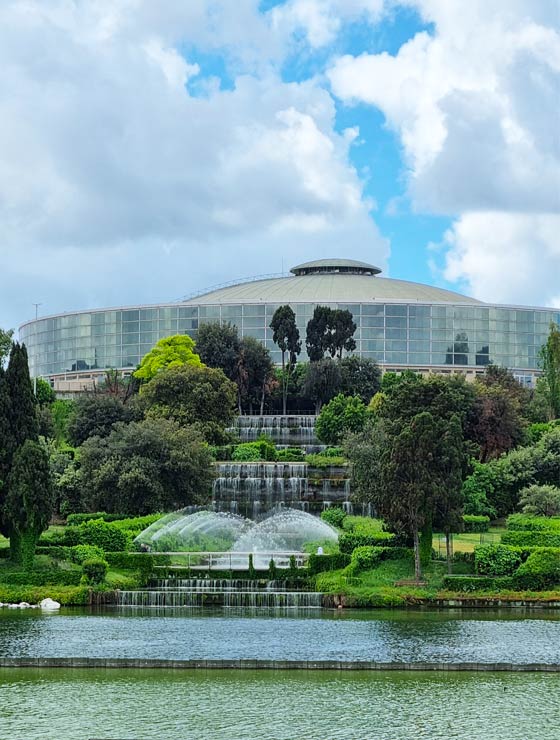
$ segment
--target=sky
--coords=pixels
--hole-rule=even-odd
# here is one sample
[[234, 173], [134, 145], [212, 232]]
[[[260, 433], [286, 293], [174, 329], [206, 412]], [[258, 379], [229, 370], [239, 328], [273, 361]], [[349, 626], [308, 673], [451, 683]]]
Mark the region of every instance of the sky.
[[203, 288], [244, 277], [280, 273], [303, 261], [328, 257], [363, 259], [380, 267], [386, 276], [434, 284], [497, 303], [560, 306], [560, 2], [551, 0], [151, 0], [1, 0], [0, 15], [0, 327], [14, 327], [34, 316], [36, 302], [40, 315], [97, 307], [173, 301]]

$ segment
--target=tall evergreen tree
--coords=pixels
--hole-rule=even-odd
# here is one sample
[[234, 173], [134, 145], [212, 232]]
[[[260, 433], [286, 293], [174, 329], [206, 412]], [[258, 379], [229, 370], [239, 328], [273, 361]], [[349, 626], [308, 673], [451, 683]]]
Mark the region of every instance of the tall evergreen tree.
[[[278, 307], [271, 320], [270, 327], [273, 331], [273, 341], [280, 348], [282, 355], [282, 388], [283, 414], [286, 415], [287, 395], [290, 376], [299, 354], [301, 350], [301, 344], [299, 332], [296, 322], [294, 310], [288, 305]], [[286, 352], [288, 355], [288, 361], [286, 364]]]
[[551, 418], [556, 419], [560, 418], [560, 327], [556, 324], [552, 323], [550, 327], [550, 332], [546, 343], [542, 348], [540, 354], [540, 358], [543, 374], [545, 392], [549, 407]]
[[318, 305], [314, 310], [313, 316], [309, 321], [306, 328], [306, 349], [310, 362], [316, 362], [322, 360], [329, 344], [329, 336], [331, 325], [331, 318], [332, 310], [330, 307]]
[[14, 342], [12, 346], [8, 367], [5, 375], [10, 401], [10, 431], [13, 441], [14, 450], [23, 445], [26, 440], [37, 440], [38, 428], [36, 413], [36, 404], [29, 372], [27, 351], [25, 345]]
[[7, 528], [3, 520], [3, 504], [5, 497], [13, 452], [13, 439], [10, 430], [10, 399], [4, 370], [0, 364], [0, 531], [4, 534], [8, 533]]

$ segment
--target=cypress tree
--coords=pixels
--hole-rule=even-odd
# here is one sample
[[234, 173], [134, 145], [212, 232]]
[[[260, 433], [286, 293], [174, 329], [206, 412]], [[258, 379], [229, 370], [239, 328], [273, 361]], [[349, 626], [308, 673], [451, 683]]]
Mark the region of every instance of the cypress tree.
[[36, 441], [38, 436], [38, 427], [36, 413], [36, 404], [29, 372], [27, 351], [25, 345], [15, 342], [12, 346], [8, 367], [5, 375], [10, 401], [10, 411], [9, 415], [10, 429], [14, 451], [22, 445], [28, 439]]
[[0, 532], [4, 534], [8, 534], [8, 529], [4, 522], [3, 511], [3, 505], [7, 490], [8, 479], [13, 451], [13, 440], [10, 431], [10, 401], [4, 369], [0, 365]]

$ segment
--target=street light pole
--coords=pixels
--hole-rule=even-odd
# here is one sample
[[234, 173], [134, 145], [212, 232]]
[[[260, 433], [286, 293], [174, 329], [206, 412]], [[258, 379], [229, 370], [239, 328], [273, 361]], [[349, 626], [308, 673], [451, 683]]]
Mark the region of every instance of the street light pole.
[[[37, 392], [37, 374], [36, 376], [37, 370], [37, 344], [35, 340], [34, 363], [34, 373], [33, 384], [34, 394], [36, 398]], [[34, 303], [35, 309], [35, 322], [38, 318], [38, 309], [43, 303]], [[35, 329], [36, 331], [36, 326]]]

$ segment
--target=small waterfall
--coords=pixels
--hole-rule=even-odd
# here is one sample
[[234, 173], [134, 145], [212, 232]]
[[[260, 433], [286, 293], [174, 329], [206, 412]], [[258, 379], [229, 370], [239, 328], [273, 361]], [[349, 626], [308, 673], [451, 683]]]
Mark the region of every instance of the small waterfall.
[[269, 416], [239, 416], [236, 421], [236, 425], [228, 430], [238, 435], [242, 442], [254, 441], [263, 435], [270, 437], [275, 444], [284, 445], [320, 445], [315, 435], [315, 423], [316, 417], [312, 415], [271, 415]]

